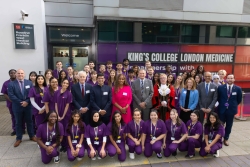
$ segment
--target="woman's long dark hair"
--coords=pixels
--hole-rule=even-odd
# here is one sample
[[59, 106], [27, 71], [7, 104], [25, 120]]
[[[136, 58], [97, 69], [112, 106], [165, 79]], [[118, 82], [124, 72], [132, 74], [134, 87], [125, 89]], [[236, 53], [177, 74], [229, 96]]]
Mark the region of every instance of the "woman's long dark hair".
[[49, 120], [49, 116], [53, 113], [57, 114], [56, 115], [57, 120], [56, 121], [55, 125], [55, 129], [56, 143], [58, 147], [60, 144], [60, 136], [61, 136], [58, 123], [58, 115], [55, 111], [51, 110], [53, 111], [49, 111], [47, 115], [46, 113], [45, 121], [44, 119], [43, 123], [47, 123]]
[[[108, 85], [112, 87], [111, 75], [110, 77], [110, 74], [107, 81]], [[116, 71], [112, 69], [110, 72], [110, 73], [113, 72], [115, 73], [114, 79], [114, 83], [116, 83], [117, 76], [116, 75]]]
[[127, 81], [126, 76], [123, 74], [119, 74], [116, 79], [114, 86], [115, 93], [117, 93], [119, 90], [119, 78], [122, 77], [124, 78], [124, 82], [123, 86], [128, 86], [129, 85]]
[[31, 81], [30, 77], [33, 73], [37, 78], [37, 73], [35, 71], [31, 71], [29, 74], [29, 80]]
[[[167, 84], [174, 85], [175, 81], [175, 78], [173, 74], [169, 74], [168, 76], [167, 74]], [[168, 77], [171, 76], [173, 77], [173, 79], [171, 83], [168, 82]]]
[[[198, 67], [197, 65], [196, 74], [199, 74], [204, 75], [205, 69], [203, 65], [200, 65]], [[203, 69], [201, 73], [200, 74], [199, 68], [202, 66], [203, 68]]]
[[178, 113], [176, 109], [172, 109], [170, 112], [170, 113], [173, 112], [176, 114], [177, 114], [176, 123], [179, 127], [183, 121], [180, 119]]
[[201, 74], [196, 74], [194, 78], [195, 79], [197, 75], [200, 79], [199, 83], [196, 84], [200, 84], [202, 82], [202, 78], [203, 79]]
[[49, 87], [49, 91], [51, 96], [54, 96], [54, 92], [55, 92], [52, 87], [51, 84], [52, 80], [55, 79], [58, 81], [57, 78], [51, 77], [49, 81], [50, 83]]
[[37, 81], [39, 77], [42, 77], [44, 79], [43, 86], [45, 88], [47, 86], [45, 77], [42, 75], [37, 75], [35, 82], [35, 89], [36, 93], [44, 93], [44, 92], [39, 86], [38, 81]]
[[[112, 134], [113, 140], [117, 141], [116, 140], [118, 139], [119, 133], [119, 128], [116, 123], [115, 116], [116, 114], [120, 114], [120, 116], [121, 114], [118, 110], [114, 112], [112, 118]], [[120, 120], [121, 126], [125, 125], [124, 124], [124, 121], [123, 120], [121, 115], [121, 122]]]
[[222, 123], [219, 118], [218, 114], [214, 112], [210, 112], [208, 116], [207, 123], [205, 124], [205, 128], [211, 128], [212, 127], [212, 123], [210, 121], [210, 117], [211, 115], [215, 117], [216, 121], [213, 125], [213, 129], [216, 130], [218, 130], [220, 125], [222, 125]]
[[81, 119], [81, 114], [80, 114], [78, 110], [74, 110], [71, 115], [68, 125], [66, 131], [67, 133], [72, 135], [71, 129], [74, 122], [74, 120], [75, 119], [71, 118], [77, 114], [80, 116], [79, 120], [78, 121], [78, 126], [82, 133], [83, 131], [84, 133], [85, 129], [84, 125]]
[[156, 83], [154, 78], [156, 74], [158, 74], [158, 80], [157, 81], [159, 85], [160, 83], [160, 73], [155, 73], [154, 72], [152, 83], [153, 83], [153, 87]]
[[[63, 70], [61, 70], [59, 74], [58, 84], [61, 86], [61, 85], [65, 78], [67, 79], [68, 78], [67, 73]], [[64, 79], [61, 77], [61, 74], [64, 72], [66, 76], [65, 77]]]

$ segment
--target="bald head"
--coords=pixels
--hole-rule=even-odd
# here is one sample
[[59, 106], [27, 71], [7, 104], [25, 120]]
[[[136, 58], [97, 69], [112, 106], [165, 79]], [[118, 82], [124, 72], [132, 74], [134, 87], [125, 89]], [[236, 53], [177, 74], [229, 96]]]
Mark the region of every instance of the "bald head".
[[16, 76], [17, 80], [24, 80], [25, 73], [23, 69], [18, 69], [16, 73]]
[[205, 72], [204, 75], [206, 83], [207, 83], [211, 82], [212, 78], [212, 76], [211, 72]]

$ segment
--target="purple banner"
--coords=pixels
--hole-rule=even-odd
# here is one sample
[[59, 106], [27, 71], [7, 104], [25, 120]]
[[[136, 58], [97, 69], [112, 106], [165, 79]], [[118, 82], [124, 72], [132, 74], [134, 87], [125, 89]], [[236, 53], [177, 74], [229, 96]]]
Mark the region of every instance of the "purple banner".
[[98, 56], [97, 61], [98, 59], [98, 63], [106, 63], [108, 61], [116, 62], [116, 44], [114, 43], [111, 43], [107, 44], [98, 44], [97, 46]]

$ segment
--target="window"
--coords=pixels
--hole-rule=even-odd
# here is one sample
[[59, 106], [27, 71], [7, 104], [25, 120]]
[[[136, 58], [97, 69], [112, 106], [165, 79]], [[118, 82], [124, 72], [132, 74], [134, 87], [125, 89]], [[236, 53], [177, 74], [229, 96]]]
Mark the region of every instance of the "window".
[[183, 25], [182, 28], [181, 35], [182, 43], [199, 43], [199, 39], [200, 27], [199, 25]]
[[235, 38], [236, 34], [236, 27], [228, 26], [217, 26], [216, 31], [216, 37], [231, 38]]
[[101, 41], [116, 41], [117, 39], [117, 22], [115, 21], [102, 21], [98, 22], [98, 40]]
[[239, 27], [238, 34], [238, 38], [250, 38], [250, 28], [248, 27]]
[[119, 22], [118, 25], [118, 40], [121, 41], [133, 41], [133, 22]]
[[145, 42], [152, 42], [171, 43], [178, 43], [179, 41], [179, 35], [180, 25], [178, 24], [157, 23], [143, 23], [142, 26], [142, 41]]

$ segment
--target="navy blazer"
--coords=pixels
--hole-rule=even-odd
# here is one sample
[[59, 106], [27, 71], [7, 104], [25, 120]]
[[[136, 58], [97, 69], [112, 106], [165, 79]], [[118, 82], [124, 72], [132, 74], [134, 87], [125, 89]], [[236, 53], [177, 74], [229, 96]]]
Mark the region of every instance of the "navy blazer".
[[110, 116], [111, 114], [111, 103], [112, 99], [111, 88], [110, 86], [104, 85], [102, 87], [98, 85], [92, 87], [91, 100], [91, 105], [93, 110], [99, 111], [101, 108], [101, 110], [105, 110], [106, 112], [105, 116]]
[[79, 83], [74, 84], [71, 88], [71, 92], [73, 97], [73, 103], [75, 107], [75, 108], [79, 110], [82, 107], [86, 107], [90, 110], [91, 107], [90, 102], [90, 95], [92, 91], [92, 86], [89, 84], [85, 83], [85, 93], [84, 97], [82, 97], [81, 88]]
[[20, 107], [22, 107], [23, 108], [20, 103], [20, 102], [25, 101], [29, 104], [24, 108], [31, 108], [30, 98], [28, 96], [30, 90], [33, 86], [32, 82], [28, 80], [24, 79], [24, 96], [22, 93], [19, 84], [20, 83], [16, 80], [13, 81], [8, 84], [8, 95], [11, 101], [12, 101], [12, 105], [13, 111], [20, 111]]
[[238, 105], [241, 103], [242, 99], [242, 92], [241, 88], [235, 85], [233, 85], [233, 88], [232, 88], [230, 97], [228, 101], [229, 107], [228, 105], [228, 110], [226, 106], [225, 107], [225, 102], [226, 104], [228, 98], [227, 91], [227, 84], [223, 84], [225, 85], [220, 85], [218, 88], [218, 100], [219, 104], [218, 109], [219, 113], [222, 114], [227, 110], [227, 112], [233, 115], [237, 114]]

